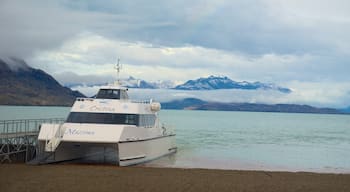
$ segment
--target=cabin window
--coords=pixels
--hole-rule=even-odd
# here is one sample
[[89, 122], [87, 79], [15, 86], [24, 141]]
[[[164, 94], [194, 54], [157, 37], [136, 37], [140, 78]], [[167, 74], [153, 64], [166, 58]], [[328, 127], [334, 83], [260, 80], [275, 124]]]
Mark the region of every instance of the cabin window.
[[126, 115], [125, 123], [129, 125], [137, 125], [137, 121], [138, 119], [137, 115]]
[[133, 125], [137, 125], [138, 123], [138, 115], [134, 114], [123, 114], [103, 113], [96, 113], [76, 112], [71, 112], [68, 117], [66, 122], [71, 123], [81, 123], [102, 124], [116, 124]]
[[120, 99], [120, 90], [114, 89], [100, 89], [97, 95], [96, 94], [96, 98], [105, 99]]
[[151, 127], [155, 125], [156, 116], [153, 114], [142, 114], [144, 115], [140, 115], [139, 118], [139, 124], [137, 125], [144, 127]]
[[144, 127], [152, 127], [155, 125], [156, 117], [154, 114], [143, 114], [139, 115], [135, 114], [124, 114], [102, 113], [98, 113], [76, 112], [71, 112], [68, 117], [66, 121], [66, 122], [71, 123], [78, 123], [99, 124], [115, 124], [130, 125], [134, 125]]

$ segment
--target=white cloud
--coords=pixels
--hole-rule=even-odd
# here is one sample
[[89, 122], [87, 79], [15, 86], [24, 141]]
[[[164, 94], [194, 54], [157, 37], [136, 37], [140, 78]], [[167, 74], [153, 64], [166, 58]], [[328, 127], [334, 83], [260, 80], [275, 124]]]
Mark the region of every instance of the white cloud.
[[[265, 4], [268, 8], [269, 12], [279, 25], [279, 28], [284, 28], [294, 32], [302, 37], [302, 40], [313, 44], [313, 49], [308, 51], [323, 53], [321, 54], [326, 54], [330, 52], [340, 52], [344, 54], [349, 54], [350, 48], [349, 44], [350, 40], [350, 36], [348, 35], [350, 32], [350, 2], [346, 0], [340, 0], [332, 1], [324, 0], [310, 1], [298, 0], [288, 1], [266, 0]], [[305, 47], [299, 47], [300, 51]]]
[[103, 75], [110, 76], [114, 74], [113, 65], [118, 57], [122, 59], [121, 61], [124, 65], [124, 74], [126, 74], [140, 78], [153, 81], [161, 79], [172, 80], [185, 80], [214, 74], [217, 75], [226, 75], [239, 80], [253, 80], [251, 81], [280, 79], [292, 72], [300, 67], [304, 68], [314, 57], [307, 55], [280, 55], [271, 53], [258, 56], [253, 56], [232, 52], [189, 45], [181, 47], [176, 47], [154, 46], [150, 44], [142, 42], [128, 42], [114, 39], [110, 39], [91, 33], [84, 33], [66, 42], [58, 49], [39, 53], [30, 62], [35, 66], [46, 70], [55, 75], [73, 71], [79, 75]]
[[182, 81], [208, 75], [226, 75], [236, 80], [272, 82], [295, 89], [295, 99], [289, 98], [293, 101], [308, 102], [314, 98], [319, 103], [333, 104], [333, 99], [342, 100], [337, 103], [348, 103], [349, 88], [345, 86], [350, 80], [349, 72], [350, 40], [350, 2], [345, 0], [311, 0], [307, 1], [299, 0], [282, 1], [274, 0], [251, 0], [233, 1], [229, 0], [209, 1], [205, 0], [183, 1], [166, 1], [152, 0], [145, 3], [141, 1], [108, 0], [103, 2], [95, 0], [89, 1], [47, 1], [37, 0], [29, 1], [3, 0], [0, 4], [0, 56], [18, 56], [30, 61], [31, 65], [45, 70], [65, 83], [72, 81], [99, 81], [98, 83], [109, 81], [115, 74], [112, 68], [117, 56], [121, 58], [125, 68], [125, 74], [148, 80], [168, 79]]
[[286, 103], [302, 103], [300, 104], [307, 103], [313, 105], [325, 107], [329, 106], [341, 108], [350, 105], [350, 83], [346, 82], [342, 83], [334, 83], [325, 81], [321, 82], [308, 82], [292, 81], [286, 86], [295, 87], [293, 91], [283, 102]]
[[[221, 102], [256, 103], [275, 104], [306, 104], [319, 107], [326, 107], [343, 108], [348, 105], [349, 107], [350, 91], [346, 93], [342, 90], [350, 90], [350, 85], [339, 85], [334, 87], [317, 84], [294, 82], [300, 88], [294, 89], [292, 93], [286, 94], [271, 90], [238, 90], [234, 89], [216, 90], [211, 90], [189, 91], [183, 90], [161, 89], [130, 89], [129, 92], [131, 99], [136, 100], [152, 99], [157, 101], [164, 102], [188, 98], [198, 98], [206, 101]], [[83, 86], [82, 86], [72, 88], [79, 91], [88, 96], [92, 96], [96, 94], [100, 86], [89, 87]]]

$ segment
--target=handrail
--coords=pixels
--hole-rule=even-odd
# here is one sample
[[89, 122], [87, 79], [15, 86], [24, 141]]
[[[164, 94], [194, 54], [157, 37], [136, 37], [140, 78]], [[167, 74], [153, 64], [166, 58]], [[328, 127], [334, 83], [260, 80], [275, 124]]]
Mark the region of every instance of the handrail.
[[0, 124], [6, 123], [9, 122], [17, 122], [32, 121], [45, 121], [45, 122], [49, 121], [51, 122], [62, 121], [66, 120], [63, 118], [43, 118], [39, 119], [22, 119], [6, 120], [0, 120]]
[[0, 120], [0, 134], [13, 133], [24, 133], [28, 132], [39, 131], [39, 125], [43, 123], [62, 123], [66, 120], [63, 118], [48, 118], [44, 119], [25, 119], [5, 120]]
[[48, 118], [44, 119], [24, 119], [4, 120], [0, 120], [0, 163], [7, 161], [11, 162], [13, 158], [20, 157], [15, 154], [24, 153], [25, 159], [24, 161], [26, 162], [30, 160], [34, 157], [35, 152], [34, 152], [38, 144], [37, 139], [40, 129], [40, 125], [44, 123], [62, 123], [66, 120], [62, 118]]
[[[152, 99], [146, 100], [137, 100], [123, 99], [119, 99], [117, 100], [123, 101], [127, 101], [133, 103], [145, 104], [149, 104], [153, 102], [153, 100]], [[79, 101], [83, 100], [87, 100], [92, 101], [96, 99], [99, 99], [97, 98], [87, 98], [79, 97], [75, 99]]]

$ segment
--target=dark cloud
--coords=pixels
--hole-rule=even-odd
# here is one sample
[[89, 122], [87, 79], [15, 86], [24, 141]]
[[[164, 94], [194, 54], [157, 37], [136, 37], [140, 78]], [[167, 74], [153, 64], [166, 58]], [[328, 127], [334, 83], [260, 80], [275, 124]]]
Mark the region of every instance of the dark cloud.
[[[112, 38], [119, 38], [131, 41], [142, 41], [165, 46], [182, 46], [188, 44], [210, 48], [221, 49], [232, 51], [237, 51], [248, 54], [262, 54], [266, 53], [289, 54], [303, 54], [306, 52], [313, 52], [328, 51], [334, 49], [329, 43], [328, 38], [335, 38], [329, 33], [339, 31], [328, 28], [333, 24], [332, 28], [338, 27], [345, 28], [343, 25], [335, 23], [324, 21], [320, 19], [315, 21], [304, 15], [304, 12], [291, 12], [292, 15], [283, 12], [286, 8], [268, 0], [222, 1], [210, 2], [201, 0], [189, 1], [145, 1], [110, 1], [102, 2], [98, 1], [66, 1], [65, 6], [73, 10], [77, 10], [97, 14], [108, 14], [117, 18], [104, 20], [101, 25], [92, 27], [91, 30]], [[338, 16], [333, 13], [329, 15], [325, 13], [325, 17]], [[314, 17], [320, 17], [319, 13], [315, 13]], [[339, 5], [332, 8], [335, 9], [343, 5]], [[286, 5], [294, 3], [285, 2]], [[301, 2], [300, 7], [305, 6]], [[297, 26], [295, 22], [301, 22]]]
[[1, 43], [0, 48], [1, 55], [17, 56], [18, 57], [26, 58], [37, 51], [50, 49], [58, 46], [66, 39], [79, 32], [82, 28], [80, 19], [78, 26], [74, 26], [74, 17], [63, 9], [55, 4], [36, 1], [9, 1], [5, 0], [0, 3], [0, 26], [1, 24], [0, 39]]
[[[0, 3], [0, 24], [3, 28], [0, 32], [0, 51], [2, 55], [14, 55], [26, 57], [36, 51], [51, 49], [58, 46], [67, 39], [85, 31], [90, 31], [111, 38], [116, 38], [128, 41], [141, 41], [164, 46], [182, 46], [188, 44], [210, 48], [221, 49], [240, 52], [246, 54], [263, 54], [267, 53], [288, 54], [302, 54], [312, 52], [328, 52], [339, 48], [335, 42], [349, 41], [347, 35], [350, 30], [344, 23], [336, 23], [349, 15], [332, 11], [350, 5], [341, 1], [332, 2], [329, 11], [324, 3], [316, 4], [311, 8], [309, 3], [289, 1], [283, 4], [270, 0], [259, 0], [231, 1], [227, 0], [213, 1], [196, 0], [192, 1], [161, 1], [157, 0], [149, 1], [110, 0], [101, 2], [97, 0], [87, 1], [69, 1], [65, 0], [53, 2], [36, 0], [28, 1], [5, 0]], [[289, 10], [287, 6], [300, 6], [293, 10]], [[338, 34], [335, 38], [331, 33]], [[325, 10], [325, 13], [319, 13], [319, 11]], [[345, 24], [350, 22], [345, 19]]]
[[[176, 80], [186, 80], [202, 76], [216, 74], [225, 74], [236, 80], [261, 81], [282, 84], [295, 89], [293, 98], [286, 98], [280, 102], [295, 101], [300, 103], [311, 102], [316, 99], [318, 103], [344, 105], [349, 103], [349, 91], [350, 25], [350, 1], [338, 0], [279, 1], [275, 0], [194, 0], [190, 1], [180, 0], [173, 1], [153, 0], [146, 1], [136, 0], [88, 0], [60, 0], [56, 1], [34, 0], [23, 1], [19, 0], [0, 0], [0, 58], [9, 58], [13, 56], [25, 59], [35, 66], [50, 73], [63, 84], [74, 82], [95, 83], [111, 82], [114, 74], [102, 68], [112, 66], [117, 56], [122, 57], [122, 62], [126, 64], [135, 76], [147, 80], [156, 78]], [[276, 99], [269, 94], [260, 100]], [[259, 92], [251, 95], [259, 97]]]
[[32, 57], [33, 53], [52, 49], [57, 47], [64, 43], [67, 40], [73, 38], [80, 33], [86, 31], [109, 31], [119, 23], [113, 24], [117, 16], [110, 16], [107, 14], [81, 11], [77, 10], [73, 10], [64, 6], [64, 4], [58, 2], [37, 0], [29, 1], [5, 0], [0, 2], [0, 24], [1, 28], [0, 33], [0, 56], [14, 56], [24, 58]]
[[[182, 68], [186, 63], [187, 67], [205, 68], [208, 72], [220, 67], [222, 71], [236, 70], [236, 76], [253, 80], [259, 77], [271, 81], [310, 80], [329, 79], [335, 81], [349, 81], [347, 73], [350, 53], [350, 11], [350, 3], [346, 1], [286, 1], [282, 2], [271, 0], [248, 0], [236, 1], [226, 0], [210, 1], [204, 0], [182, 1], [164, 1], [156, 0], [146, 1], [136, 0], [78, 1], [63, 0], [57, 1], [32, 0], [30, 1], [4, 0], [0, 2], [0, 56], [16, 56], [26, 59], [32, 57], [33, 53], [38, 53], [49, 50], [56, 50], [70, 40], [79, 39], [79, 34], [90, 32], [101, 36], [114, 43], [123, 42], [150, 44], [150, 49], [156, 47], [184, 47], [188, 46], [206, 48], [213, 50], [224, 50], [226, 54], [232, 54], [244, 58], [236, 62], [246, 61], [248, 65], [227, 62], [221, 67], [222, 63], [211, 63], [221, 59], [205, 61], [199, 59], [203, 54], [193, 55], [179, 54], [184, 57], [170, 60], [166, 56], [162, 59], [151, 54], [147, 58], [139, 52], [135, 56], [131, 50], [125, 53], [124, 61], [131, 64], [140, 65], [160, 65], [165, 67]], [[106, 64], [105, 58], [114, 60], [115, 51], [109, 48], [114, 46], [96, 45], [92, 50], [84, 51], [84, 57], [70, 58], [70, 63], [75, 63], [81, 65], [90, 64]], [[277, 57], [287, 55], [299, 57], [310, 56], [310, 60], [289, 64], [286, 68], [283, 64], [267, 64], [268, 60], [260, 64], [258, 59], [270, 54]], [[48, 61], [39, 65], [49, 65], [50, 60], [59, 60], [54, 62], [68, 63], [50, 56]], [[80, 50], [81, 48], [72, 47], [68, 50]]]

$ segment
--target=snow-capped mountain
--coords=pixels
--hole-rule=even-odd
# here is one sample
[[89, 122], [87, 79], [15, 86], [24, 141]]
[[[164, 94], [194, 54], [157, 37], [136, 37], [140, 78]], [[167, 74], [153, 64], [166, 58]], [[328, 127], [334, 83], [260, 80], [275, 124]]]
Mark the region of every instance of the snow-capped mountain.
[[143, 80], [134, 78], [134, 77], [131, 76], [127, 79], [125, 79], [121, 80], [124, 87], [125, 86], [129, 88], [144, 88], [153, 89], [157, 88], [155, 84], [147, 82]]
[[[260, 89], [267, 90], [276, 90], [283, 93], [289, 93], [292, 91], [288, 88], [280, 87], [274, 84], [270, 83], [253, 82], [253, 83], [245, 81], [240, 82], [234, 81], [229, 78], [225, 76], [221, 77], [222, 76], [210, 76], [206, 78], [201, 78], [194, 80], [190, 80], [185, 83], [180, 85], [176, 85], [175, 81], [162, 81], [150, 82], [130, 76], [129, 78], [125, 79], [121, 79], [123, 86], [130, 88], [153, 89], [165, 89], [188, 90], [206, 90], [229, 89], [233, 89], [256, 90]], [[107, 85], [107, 83], [102, 84], [100, 83], [98, 84], [92, 84], [94, 85], [86, 84], [66, 84], [65, 86], [72, 88], [73, 87], [83, 86], [84, 87], [92, 87], [96, 86]]]
[[238, 82], [234, 81], [227, 77], [226, 76], [222, 77], [212, 76], [207, 77], [209, 78], [201, 78], [194, 80], [190, 80], [185, 83], [181, 85], [176, 86], [175, 89], [182, 90], [205, 90], [226, 89], [236, 89], [255, 90], [259, 89], [268, 90], [276, 90], [285, 93], [289, 93], [292, 91], [288, 88], [280, 87], [274, 84], [268, 83], [254, 82], [252, 83], [244, 81], [242, 82]]
[[131, 76], [127, 79], [122, 80], [122, 84], [127, 87], [132, 88], [137, 88], [154, 89], [166, 89], [173, 88], [175, 85], [175, 83], [171, 81], [163, 81], [159, 80], [155, 82], [148, 82], [144, 80], [134, 78], [134, 77]]

